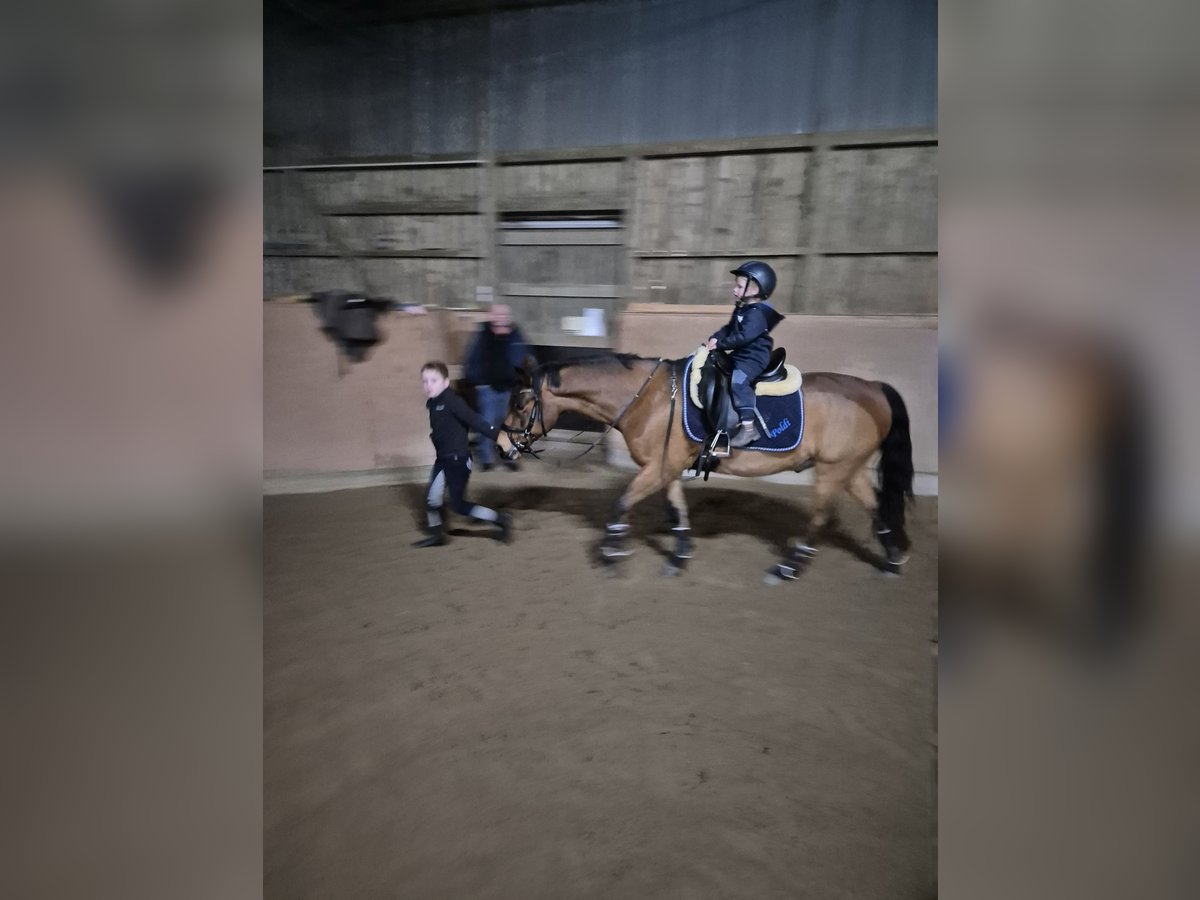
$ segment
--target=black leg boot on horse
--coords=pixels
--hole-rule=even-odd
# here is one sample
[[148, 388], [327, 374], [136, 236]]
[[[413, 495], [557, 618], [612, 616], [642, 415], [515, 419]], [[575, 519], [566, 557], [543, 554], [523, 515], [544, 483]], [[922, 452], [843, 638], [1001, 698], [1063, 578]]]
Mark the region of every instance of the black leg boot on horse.
[[612, 563], [631, 555], [633, 551], [625, 543], [631, 526], [626, 521], [629, 510], [642, 499], [655, 491], [671, 487], [664, 484], [661, 472], [642, 469], [614, 504], [600, 549], [604, 562]]
[[907, 540], [903, 540], [904, 546], [900, 546], [903, 535], [898, 536], [895, 532], [880, 519], [876, 518], [873, 522], [875, 533], [884, 551], [886, 562], [885, 568], [889, 574], [900, 575], [902, 565], [910, 559], [907, 550]]
[[857, 467], [857, 460], [838, 464], [817, 464], [814, 468], [815, 481], [809, 521], [802, 537], [791, 539], [787, 553], [781, 561], [768, 569], [764, 577], [764, 583], [776, 585], [783, 581], [795, 580], [811, 564], [817, 553], [817, 540], [823, 531], [829, 516], [829, 507], [833, 496], [844, 487], [849, 473]]
[[768, 584], [774, 584], [784, 580], [794, 580], [805, 570], [815, 557], [817, 553], [817, 548], [798, 541], [792, 544], [784, 560], [769, 569], [765, 579]]
[[676, 481], [668, 490], [666, 498], [668, 521], [674, 541], [674, 547], [671, 558], [664, 567], [663, 574], [671, 576], [680, 574], [694, 555], [694, 546], [691, 536], [691, 530], [687, 520], [686, 507], [683, 503], [682, 486]]
[[601, 556], [604, 562], [613, 563], [631, 555], [632, 551], [627, 547], [625, 539], [630, 527], [627, 523], [618, 522], [607, 524], [605, 536], [600, 547]]

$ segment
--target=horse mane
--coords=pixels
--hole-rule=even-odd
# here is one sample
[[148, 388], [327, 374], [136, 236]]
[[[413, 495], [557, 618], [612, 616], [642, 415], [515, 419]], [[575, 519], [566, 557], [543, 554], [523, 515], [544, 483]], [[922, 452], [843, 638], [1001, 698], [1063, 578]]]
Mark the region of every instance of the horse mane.
[[630, 353], [605, 352], [591, 356], [539, 365], [534, 370], [533, 375], [543, 375], [547, 377], [552, 388], [561, 388], [561, 372], [564, 368], [575, 367], [587, 367], [600, 369], [622, 367], [627, 370], [633, 369], [635, 363], [649, 360], [645, 357]]

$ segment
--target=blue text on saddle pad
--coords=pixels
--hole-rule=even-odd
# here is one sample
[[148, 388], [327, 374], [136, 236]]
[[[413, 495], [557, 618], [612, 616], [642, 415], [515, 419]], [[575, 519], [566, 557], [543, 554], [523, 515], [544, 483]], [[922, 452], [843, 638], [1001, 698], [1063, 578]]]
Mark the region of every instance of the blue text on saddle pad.
[[[766, 427], [766, 436], [744, 448], [769, 452], [788, 452], [799, 446], [803, 437], [804, 423], [803, 393], [802, 389], [784, 396], [768, 396], [760, 395], [756, 398], [758, 411]], [[689, 391], [684, 391], [683, 420], [685, 431], [691, 440], [704, 443], [711, 439], [712, 433], [706, 428], [700, 407], [693, 403]], [[682, 383], [689, 384], [692, 362], [689, 358]]]

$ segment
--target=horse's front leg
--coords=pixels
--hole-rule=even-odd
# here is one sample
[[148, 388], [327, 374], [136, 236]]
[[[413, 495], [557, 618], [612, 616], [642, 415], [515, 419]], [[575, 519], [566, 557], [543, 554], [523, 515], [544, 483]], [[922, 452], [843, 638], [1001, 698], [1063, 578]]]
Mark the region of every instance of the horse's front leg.
[[672, 559], [667, 563], [663, 574], [672, 575], [680, 574], [694, 554], [694, 547], [691, 537], [690, 523], [682, 485], [680, 479], [675, 479], [667, 486], [666, 495], [668, 517], [675, 543]]
[[605, 537], [601, 545], [601, 554], [605, 560], [612, 561], [631, 555], [632, 551], [627, 547], [626, 538], [630, 526], [626, 521], [629, 511], [642, 499], [663, 487], [663, 477], [661, 468], [653, 465], [641, 469], [615, 504], [606, 529]]

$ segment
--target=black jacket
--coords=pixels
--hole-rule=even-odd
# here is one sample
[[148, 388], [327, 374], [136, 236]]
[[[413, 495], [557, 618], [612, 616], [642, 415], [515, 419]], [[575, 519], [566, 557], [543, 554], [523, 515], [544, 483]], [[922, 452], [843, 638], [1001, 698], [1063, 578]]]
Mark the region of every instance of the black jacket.
[[728, 323], [710, 337], [717, 339], [716, 349], [729, 351], [735, 363], [747, 363], [763, 367], [767, 366], [774, 343], [769, 333], [785, 317], [764, 301], [735, 307]]
[[468, 429], [472, 429], [495, 441], [501, 429], [489, 423], [467, 405], [465, 400], [449, 387], [436, 397], [427, 400], [426, 405], [429, 410], [431, 430], [430, 437], [439, 458], [454, 455], [465, 455], [469, 454]]
[[490, 322], [484, 322], [472, 343], [467, 355], [464, 373], [468, 381], [477, 386], [484, 385], [503, 391], [510, 389], [516, 382], [515, 368], [520, 366], [530, 351], [518, 327], [514, 325], [507, 335], [497, 335], [492, 330]]

